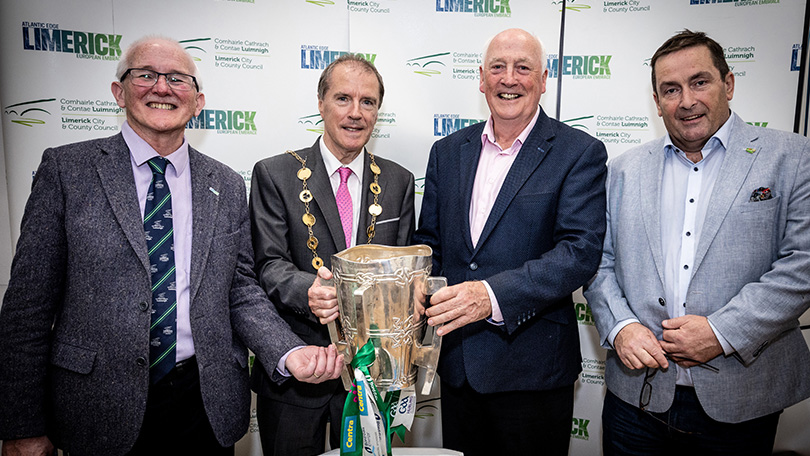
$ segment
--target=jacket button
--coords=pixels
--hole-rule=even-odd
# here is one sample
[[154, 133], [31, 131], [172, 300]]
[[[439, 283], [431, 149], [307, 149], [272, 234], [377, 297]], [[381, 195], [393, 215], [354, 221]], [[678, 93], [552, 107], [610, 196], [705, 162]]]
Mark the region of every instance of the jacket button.
[[660, 297], [659, 296], [658, 301], [661, 306], [665, 306], [666, 304], [666, 302], [664, 298]]
[[149, 308], [149, 303], [145, 301], [143, 301], [139, 303], [139, 309], [142, 311], [147, 311]]
[[142, 367], [147, 365], [147, 361], [145, 357], [139, 357], [136, 359], [136, 363], [140, 366]]
[[469, 266], [470, 270], [474, 271], [478, 269], [478, 266], [476, 262], [471, 262]]

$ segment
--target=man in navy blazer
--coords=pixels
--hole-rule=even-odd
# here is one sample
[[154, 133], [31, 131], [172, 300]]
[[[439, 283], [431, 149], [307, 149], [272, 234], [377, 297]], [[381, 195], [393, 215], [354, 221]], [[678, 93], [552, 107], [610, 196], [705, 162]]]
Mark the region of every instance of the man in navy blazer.
[[497, 34], [488, 44], [480, 70], [480, 91], [485, 95], [491, 114], [487, 122], [468, 127], [436, 142], [429, 155], [423, 203], [415, 241], [433, 247], [434, 274], [446, 276], [450, 285], [432, 296], [428, 324], [443, 325], [437, 332], [444, 336], [440, 363], [444, 446], [461, 451], [466, 455], [535, 454], [540, 444], [543, 454], [567, 455], [570, 437], [574, 384], [581, 369], [577, 322], [570, 294], [590, 279], [598, 266], [604, 232], [606, 152], [604, 144], [588, 135], [549, 118], [538, 104], [547, 79], [545, 51], [538, 39], [524, 30], [512, 29]]
[[734, 76], [726, 62], [722, 46], [703, 33], [686, 30], [665, 41], [651, 59], [653, 96], [668, 135], [625, 153], [610, 163], [607, 184], [609, 221], [599, 273], [585, 291], [604, 347], [609, 349], [606, 362], [607, 392], [603, 409], [603, 443], [605, 455], [671, 454], [760, 455], [771, 454], [781, 410], [810, 396], [810, 353], [797, 323], [810, 304], [810, 143], [806, 137], [748, 125], [728, 107], [734, 92]]
[[[315, 383], [338, 377], [343, 361], [333, 348], [307, 346], [291, 332], [255, 280], [244, 180], [231, 169], [191, 148], [183, 136], [187, 122], [201, 112], [205, 102], [192, 58], [177, 41], [152, 36], [133, 43], [120, 61], [112, 92], [128, 118], [119, 135], [46, 150], [35, 177], [23, 219], [10, 281], [0, 312], [0, 430], [3, 455], [51, 455], [54, 446], [78, 455], [233, 454], [233, 445], [248, 429], [250, 400], [247, 347], [251, 348], [278, 382], [291, 375]], [[174, 227], [166, 256], [153, 261], [146, 249], [159, 227], [144, 223], [147, 200], [171, 201], [160, 212], [161, 225]], [[155, 263], [173, 257], [175, 265], [166, 293], [153, 297]], [[176, 294], [176, 314], [154, 323], [152, 314], [157, 304]], [[158, 332], [176, 337], [173, 345], [150, 336], [150, 326], [158, 325]], [[150, 346], [168, 346], [162, 356], [150, 355]], [[170, 193], [165, 199], [152, 197], [168, 183]], [[157, 375], [155, 369], [165, 357], [167, 370]], [[159, 162], [160, 172], [154, 178], [150, 165]]]

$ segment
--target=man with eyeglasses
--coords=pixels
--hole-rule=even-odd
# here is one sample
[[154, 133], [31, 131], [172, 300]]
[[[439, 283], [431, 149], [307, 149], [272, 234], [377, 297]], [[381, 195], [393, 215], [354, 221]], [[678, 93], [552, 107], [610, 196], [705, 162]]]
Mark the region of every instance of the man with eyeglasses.
[[799, 135], [747, 125], [729, 106], [736, 83], [720, 45], [703, 33], [684, 30], [663, 43], [651, 59], [653, 96], [668, 135], [629, 151], [609, 163], [607, 228], [600, 270], [585, 291], [603, 344], [608, 350], [605, 376], [608, 389], [603, 408], [603, 447], [605, 455], [665, 455], [670, 454], [771, 455], [781, 410], [810, 396], [810, 353], [797, 323], [810, 304], [810, 140]]
[[234, 454], [233, 444], [246, 432], [249, 423], [248, 346], [279, 383], [291, 376], [313, 384], [339, 377], [344, 362], [333, 347], [306, 346], [279, 316], [255, 280], [244, 182], [236, 172], [190, 147], [184, 136], [186, 123], [203, 109], [205, 100], [192, 58], [176, 40], [149, 36], [133, 43], [121, 59], [112, 91], [119, 106], [126, 109], [126, 121], [116, 136], [45, 150], [24, 214], [9, 285], [0, 312], [0, 429], [3, 455], [52, 454], [54, 446], [79, 455]]

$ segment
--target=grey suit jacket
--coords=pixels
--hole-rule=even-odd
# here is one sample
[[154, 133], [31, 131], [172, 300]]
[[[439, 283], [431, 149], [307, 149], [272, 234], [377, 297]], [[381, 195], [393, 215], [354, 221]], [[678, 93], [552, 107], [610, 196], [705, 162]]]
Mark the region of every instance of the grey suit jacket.
[[[120, 135], [46, 150], [35, 178], [23, 219], [9, 286], [0, 313], [0, 438], [13, 439], [47, 434], [56, 445], [72, 453], [100, 455], [126, 454], [136, 440], [143, 420], [149, 384], [148, 364], [151, 288], [148, 256], [128, 148]], [[266, 365], [274, 366], [286, 351], [301, 343], [276, 312], [255, 280], [245, 190], [242, 178], [222, 164], [190, 148], [189, 153], [192, 186], [193, 228], [190, 280], [190, 319], [206, 412], [220, 444], [231, 445], [245, 433], [249, 422], [248, 345]]]
[[[801, 136], [748, 125], [733, 114], [731, 136], [717, 182], [713, 190], [696, 255], [686, 301], [688, 314], [705, 316], [737, 351], [735, 356], [719, 356], [709, 363], [719, 368], [719, 374], [700, 368], [691, 369], [695, 390], [706, 413], [720, 422], [738, 422], [773, 413], [810, 396], [810, 353], [798, 327], [798, 317], [808, 308], [810, 292], [810, 140]], [[618, 322], [635, 317], [662, 339], [661, 322], [668, 318], [666, 307], [658, 303], [664, 295], [662, 267], [663, 250], [660, 233], [660, 201], [664, 154], [663, 137], [627, 152], [609, 163], [608, 183], [608, 227], [599, 272], [585, 292], [605, 347], [610, 348], [605, 338]], [[608, 351], [606, 378], [608, 389], [628, 403], [637, 405], [646, 370], [627, 370], [613, 350]], [[676, 372], [674, 366], [654, 376], [649, 411], [662, 412], [670, 407], [674, 396]], [[750, 203], [751, 192], [761, 187], [771, 187], [773, 199]]]
[[[302, 165], [294, 157], [285, 153], [258, 162], [254, 168], [251, 180], [250, 208], [257, 275], [261, 284], [281, 315], [297, 335], [310, 344], [324, 346], [330, 343], [326, 328], [309, 309], [307, 292], [315, 278], [315, 270], [311, 265], [312, 253], [307, 247], [308, 231], [302, 220], [305, 205], [298, 199], [303, 186], [296, 174]], [[372, 243], [388, 245], [408, 245], [414, 229], [414, 177], [411, 173], [396, 163], [379, 157], [374, 157], [382, 172], [379, 179], [381, 190], [378, 202], [384, 210], [378, 218]], [[314, 197], [309, 209], [316, 219], [313, 232], [318, 241], [317, 251], [327, 268], [331, 268], [331, 256], [345, 249], [346, 242], [333, 191], [323, 162], [318, 139], [313, 146], [296, 151], [312, 171], [312, 177], [308, 179], [308, 186]], [[321, 407], [336, 390], [343, 390], [339, 380], [314, 385], [291, 381], [281, 385], [269, 381], [263, 369], [255, 369], [252, 378], [252, 388], [258, 393], [274, 399], [306, 407]], [[365, 244], [368, 239], [366, 230], [372, 219], [366, 208], [373, 202], [368, 188], [373, 179], [368, 155], [364, 154], [364, 174], [362, 178], [362, 196], [356, 245]]]

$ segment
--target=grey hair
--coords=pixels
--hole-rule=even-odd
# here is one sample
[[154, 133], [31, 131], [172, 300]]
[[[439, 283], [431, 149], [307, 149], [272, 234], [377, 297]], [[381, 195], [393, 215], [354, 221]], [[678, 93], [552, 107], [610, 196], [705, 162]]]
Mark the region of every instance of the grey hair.
[[176, 47], [181, 50], [187, 60], [188, 65], [193, 71], [192, 75], [196, 78], [198, 89], [201, 93], [203, 85], [201, 78], [198, 73], [197, 67], [191, 54], [184, 48], [180, 42], [172, 38], [160, 35], [146, 35], [134, 41], [127, 47], [118, 63], [115, 74], [116, 80], [120, 81], [125, 72], [132, 66], [132, 60], [136, 50], [142, 46], [154, 42], [163, 42]]

